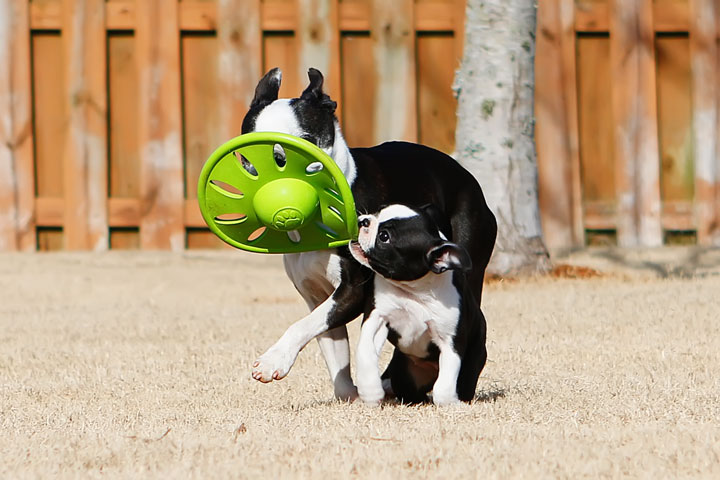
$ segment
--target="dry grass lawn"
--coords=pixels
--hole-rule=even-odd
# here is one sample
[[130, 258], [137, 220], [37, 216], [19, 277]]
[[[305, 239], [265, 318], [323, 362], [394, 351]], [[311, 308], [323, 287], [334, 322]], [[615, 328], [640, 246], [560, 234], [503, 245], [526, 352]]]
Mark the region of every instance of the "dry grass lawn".
[[[304, 304], [284, 275], [279, 258], [227, 251], [178, 254], [163, 253], [0, 255], [0, 478], [356, 478], [447, 478], [628, 477], [661, 478], [692, 477], [720, 478], [720, 269], [703, 267], [692, 270], [659, 266], [641, 259], [628, 259], [634, 269], [588, 279], [552, 278], [490, 283], [483, 299], [489, 326], [489, 361], [480, 379], [477, 402], [457, 408], [413, 407], [391, 404], [378, 408], [336, 402], [316, 343], [303, 350], [294, 369], [284, 381], [263, 385], [250, 379], [250, 363], [305, 311]], [[349, 326], [354, 340], [360, 324]], [[618, 260], [607, 254], [605, 264]]]

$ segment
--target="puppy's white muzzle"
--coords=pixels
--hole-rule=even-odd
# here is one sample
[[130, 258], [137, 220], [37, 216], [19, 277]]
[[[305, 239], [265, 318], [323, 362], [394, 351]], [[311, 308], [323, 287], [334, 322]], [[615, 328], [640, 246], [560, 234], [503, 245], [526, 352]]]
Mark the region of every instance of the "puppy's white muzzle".
[[374, 247], [379, 223], [374, 215], [362, 215], [358, 218], [359, 228], [358, 240], [350, 243], [350, 252], [357, 261], [364, 265], [369, 267], [369, 263], [367, 257], [367, 253]]

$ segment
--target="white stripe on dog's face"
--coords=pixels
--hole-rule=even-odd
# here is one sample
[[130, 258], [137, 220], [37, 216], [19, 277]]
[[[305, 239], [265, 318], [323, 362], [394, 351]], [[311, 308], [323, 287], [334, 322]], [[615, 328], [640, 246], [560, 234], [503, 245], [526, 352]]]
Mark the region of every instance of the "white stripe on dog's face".
[[304, 134], [300, 127], [294, 111], [290, 104], [290, 99], [278, 99], [263, 109], [256, 118], [254, 131], [261, 132], [277, 132], [284, 133], [300, 137]]
[[393, 219], [401, 219], [414, 217], [420, 215], [416, 211], [404, 205], [395, 204], [384, 208], [380, 212], [378, 216], [378, 222], [381, 223]]

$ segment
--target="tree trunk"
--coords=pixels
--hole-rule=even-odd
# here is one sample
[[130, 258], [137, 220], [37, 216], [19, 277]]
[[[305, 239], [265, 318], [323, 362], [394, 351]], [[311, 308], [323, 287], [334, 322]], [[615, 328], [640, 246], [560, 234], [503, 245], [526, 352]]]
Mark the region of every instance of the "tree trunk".
[[457, 159], [477, 178], [498, 221], [498, 234], [496, 246], [488, 271], [503, 275], [524, 272], [546, 272], [550, 265], [547, 250], [543, 244], [538, 203], [536, 154], [533, 134], [534, 126], [533, 108], [536, 8], [534, 0], [467, 0], [464, 57], [455, 80], [455, 90], [458, 97], [458, 120], [456, 132]]

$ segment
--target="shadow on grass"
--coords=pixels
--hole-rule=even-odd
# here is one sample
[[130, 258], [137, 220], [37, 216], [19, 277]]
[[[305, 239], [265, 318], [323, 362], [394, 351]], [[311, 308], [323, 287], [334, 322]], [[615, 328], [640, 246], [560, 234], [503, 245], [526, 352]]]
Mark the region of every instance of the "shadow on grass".
[[477, 392], [473, 401], [475, 402], [490, 403], [495, 403], [498, 399], [502, 399], [507, 396], [508, 390], [502, 387], [493, 387], [488, 389], [484, 389]]
[[[500, 399], [504, 399], [509, 393], [509, 389], [499, 386], [495, 386], [477, 391], [473, 399], [469, 404], [482, 403], [494, 403]], [[284, 408], [296, 412], [310, 408], [346, 405], [350, 402], [335, 399], [329, 400], [317, 400], [304, 404], [292, 404]], [[433, 405], [432, 401], [429, 397], [426, 401], [414, 403], [401, 403], [398, 399], [394, 398], [387, 398], [381, 403], [381, 408], [393, 408], [403, 406], [408, 407]], [[361, 402], [358, 398], [355, 402]]]
[[635, 252], [630, 249], [626, 250], [615, 248], [606, 249], [595, 252], [594, 256], [605, 259], [616, 265], [635, 270], [641, 270], [652, 271], [660, 278], [666, 279], [677, 278], [685, 279], [690, 278], [699, 278], [720, 275], [720, 249], [695, 246], [684, 248], [676, 246], [677, 254], [674, 258], [651, 259], [647, 254], [641, 254], [631, 255]]

